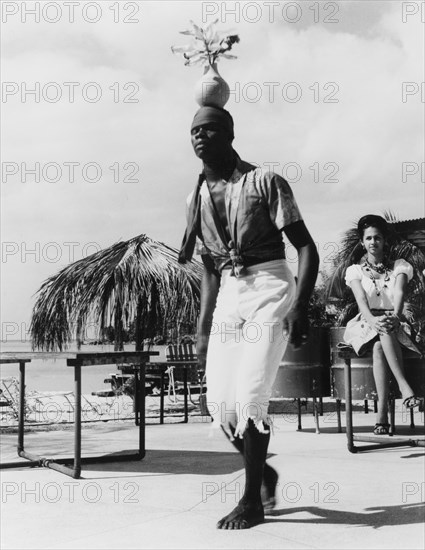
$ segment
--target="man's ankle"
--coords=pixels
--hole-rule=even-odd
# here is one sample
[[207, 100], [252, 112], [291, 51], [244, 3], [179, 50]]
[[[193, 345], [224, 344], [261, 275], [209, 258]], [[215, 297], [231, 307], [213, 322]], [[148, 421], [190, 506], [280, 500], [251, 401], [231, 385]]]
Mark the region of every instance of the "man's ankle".
[[255, 497], [251, 495], [243, 495], [238, 504], [244, 507], [249, 508], [261, 508], [263, 507], [262, 503], [261, 496]]

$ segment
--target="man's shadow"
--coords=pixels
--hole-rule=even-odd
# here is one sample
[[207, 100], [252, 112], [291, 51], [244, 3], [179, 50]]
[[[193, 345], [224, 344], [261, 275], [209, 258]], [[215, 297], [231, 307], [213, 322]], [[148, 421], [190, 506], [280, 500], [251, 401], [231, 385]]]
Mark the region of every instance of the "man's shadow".
[[[273, 510], [265, 520], [269, 522], [278, 521], [294, 523], [301, 523], [340, 524], [356, 526], [366, 526], [378, 529], [381, 527], [392, 525], [410, 525], [418, 523], [423, 523], [425, 511], [425, 502], [390, 506], [381, 506], [366, 508], [364, 512], [356, 512], [335, 510], [312, 506]], [[315, 517], [307, 518], [292, 518], [288, 516], [305, 511]], [[287, 516], [285, 519], [276, 520], [270, 517]]]
[[242, 473], [243, 469], [243, 462], [239, 453], [233, 452], [200, 451], [184, 450], [148, 449], [143, 460], [132, 460], [123, 462], [114, 460], [114, 458], [119, 459], [123, 452], [111, 453], [107, 455], [109, 460], [100, 463], [92, 464], [86, 466], [83, 461], [83, 470], [143, 474], [195, 474], [204, 476], [225, 475], [227, 474]]

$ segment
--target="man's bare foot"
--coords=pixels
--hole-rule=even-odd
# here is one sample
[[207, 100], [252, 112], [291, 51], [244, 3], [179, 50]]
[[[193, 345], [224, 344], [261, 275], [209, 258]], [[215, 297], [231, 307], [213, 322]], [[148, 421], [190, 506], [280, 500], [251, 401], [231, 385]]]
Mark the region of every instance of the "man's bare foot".
[[261, 487], [261, 497], [265, 513], [269, 512], [275, 508], [276, 502], [275, 494], [278, 481], [278, 476], [277, 471], [266, 463], [264, 469], [262, 486]]
[[231, 513], [220, 520], [217, 524], [217, 529], [222, 529], [237, 530], [250, 528], [264, 521], [264, 511], [261, 503], [255, 504], [251, 504], [242, 500], [241, 500]]

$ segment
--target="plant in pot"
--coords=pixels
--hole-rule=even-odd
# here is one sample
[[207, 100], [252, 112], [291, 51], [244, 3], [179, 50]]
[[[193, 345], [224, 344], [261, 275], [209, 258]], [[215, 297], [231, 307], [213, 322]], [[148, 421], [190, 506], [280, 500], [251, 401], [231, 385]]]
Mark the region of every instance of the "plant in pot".
[[[326, 310], [325, 285], [323, 281], [316, 286], [309, 301], [308, 312], [310, 326], [308, 342], [297, 350], [289, 343], [282, 358], [275, 382], [273, 386], [273, 397], [286, 399], [291, 398], [296, 399], [314, 397], [325, 397], [330, 395], [330, 364], [329, 341], [329, 328], [331, 322]], [[322, 272], [320, 277], [325, 280], [326, 274]]]
[[227, 83], [221, 76], [218, 71], [217, 64], [220, 58], [231, 59], [236, 59], [236, 56], [229, 54], [234, 44], [240, 41], [238, 34], [228, 34], [215, 30], [218, 19], [208, 24], [205, 28], [200, 27], [191, 20], [192, 29], [181, 31], [181, 34], [191, 36], [193, 41], [185, 46], [171, 47], [173, 53], [182, 55], [185, 60], [185, 66], [204, 65], [204, 74], [197, 83], [195, 89], [195, 99], [200, 106], [208, 105], [223, 108], [230, 96], [230, 89]]

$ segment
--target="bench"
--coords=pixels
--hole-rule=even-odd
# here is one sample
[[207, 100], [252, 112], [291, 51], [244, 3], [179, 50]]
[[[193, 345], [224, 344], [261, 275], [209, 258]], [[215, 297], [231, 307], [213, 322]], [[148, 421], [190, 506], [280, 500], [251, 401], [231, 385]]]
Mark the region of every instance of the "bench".
[[20, 417], [19, 416], [19, 401], [15, 398], [19, 393], [19, 380], [15, 377], [11, 377], [7, 378], [0, 378], [0, 407], [6, 407], [11, 410], [12, 415], [16, 418]]
[[[151, 392], [160, 396], [160, 424], [164, 424], [166, 386], [168, 386], [168, 392], [174, 394], [175, 400], [177, 395], [183, 395], [184, 422], [188, 423], [189, 407], [189, 400], [194, 404], [200, 406], [201, 414], [209, 416], [206, 406], [205, 392], [204, 373], [199, 367], [194, 344], [169, 344], [166, 348], [165, 355], [166, 361], [157, 361], [147, 362], [145, 366], [145, 378]], [[131, 386], [131, 365], [118, 365], [119, 373], [110, 373], [111, 378], [105, 379], [105, 383], [111, 383], [111, 391], [122, 391], [122, 387], [127, 384], [129, 390]], [[193, 402], [192, 395], [199, 394], [197, 403]], [[127, 395], [132, 395], [130, 390]], [[154, 393], [157, 388], [158, 393]], [[101, 392], [96, 392], [97, 396]]]
[[146, 366], [146, 371], [151, 374], [160, 373], [160, 424], [164, 424], [164, 409], [165, 383], [166, 375], [168, 378], [168, 385], [169, 391], [173, 390], [177, 393], [179, 393], [178, 383], [182, 381], [183, 386], [182, 391], [184, 398], [184, 422], [188, 423], [188, 400], [191, 399], [192, 403], [191, 395], [195, 393], [199, 393], [199, 404], [201, 408], [201, 412], [208, 414], [204, 409], [204, 392], [206, 389], [204, 383], [204, 378], [205, 372], [199, 368], [194, 344], [183, 344], [177, 345], [171, 344], [166, 347], [166, 362], [149, 362]]
[[[131, 373], [131, 367], [127, 368], [127, 373], [125, 373], [125, 366], [122, 367], [120, 373], [110, 373], [108, 378], [104, 379], [104, 384], [110, 384], [111, 390], [100, 390], [91, 392], [91, 395], [102, 397], [111, 397], [126, 394], [134, 397], [134, 390], [132, 382], [133, 376]], [[160, 382], [160, 376], [151, 374], [146, 371], [145, 378], [145, 395], [154, 395], [157, 388], [159, 392]]]

